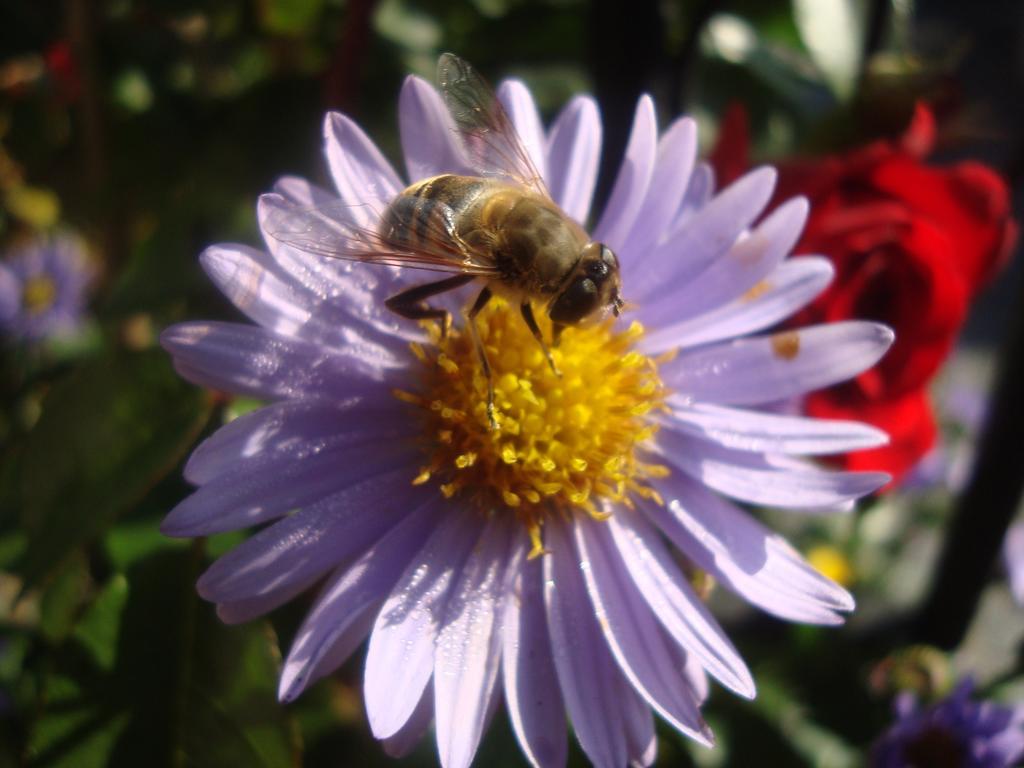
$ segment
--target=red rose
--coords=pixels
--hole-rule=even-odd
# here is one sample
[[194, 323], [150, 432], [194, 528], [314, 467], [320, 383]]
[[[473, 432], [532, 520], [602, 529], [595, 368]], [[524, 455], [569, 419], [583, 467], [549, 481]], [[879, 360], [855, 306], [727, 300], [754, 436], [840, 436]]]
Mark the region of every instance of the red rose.
[[[1002, 266], [1014, 243], [1016, 227], [1010, 216], [1010, 201], [1006, 184], [996, 173], [979, 163], [966, 162], [945, 168], [922, 163], [934, 144], [935, 126], [931, 113], [920, 105], [908, 130], [898, 142], [883, 141], [843, 154], [815, 160], [782, 162], [777, 200], [804, 194], [811, 202], [811, 214], [796, 251], [826, 255], [836, 267], [836, 278], [827, 290], [794, 319], [799, 325], [856, 318], [881, 321], [896, 330], [896, 343], [878, 365], [847, 383], [809, 396], [804, 408], [815, 416], [859, 419], [879, 426], [890, 434], [892, 442], [885, 448], [843, 456], [841, 463], [849, 468], [886, 470], [897, 480], [929, 450], [935, 440], [935, 424], [925, 389], [949, 353], [977, 290]], [[745, 115], [730, 109], [712, 160], [723, 184], [740, 171], [734, 163], [722, 159], [747, 157]]]

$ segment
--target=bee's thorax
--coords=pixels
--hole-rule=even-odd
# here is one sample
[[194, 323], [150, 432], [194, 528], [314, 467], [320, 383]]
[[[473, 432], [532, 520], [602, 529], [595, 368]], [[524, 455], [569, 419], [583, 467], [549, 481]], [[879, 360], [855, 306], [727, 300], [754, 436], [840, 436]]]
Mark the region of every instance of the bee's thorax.
[[393, 239], [397, 236], [413, 247], [421, 245], [432, 219], [452, 234], [453, 239], [476, 252], [486, 254], [501, 276], [492, 286], [496, 293], [508, 296], [531, 297], [549, 296], [558, 290], [579, 259], [581, 249], [588, 242], [585, 232], [550, 200], [529, 190], [494, 179], [448, 174], [427, 179], [409, 187], [398, 199], [406, 201], [402, 206], [391, 204], [383, 223]]

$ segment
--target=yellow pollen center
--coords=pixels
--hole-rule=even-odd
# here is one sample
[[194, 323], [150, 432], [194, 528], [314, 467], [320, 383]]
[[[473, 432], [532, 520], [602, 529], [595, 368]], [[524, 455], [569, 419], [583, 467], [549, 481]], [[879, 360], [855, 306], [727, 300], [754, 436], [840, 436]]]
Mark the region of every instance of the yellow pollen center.
[[[502, 300], [493, 300], [476, 320], [492, 371], [497, 429], [490, 428], [486, 410], [487, 381], [468, 331], [454, 329], [443, 339], [435, 325], [430, 327], [432, 346], [413, 345], [413, 351], [424, 364], [424, 387], [419, 393], [395, 392], [396, 396], [419, 407], [424, 420], [428, 459], [414, 483], [437, 479], [445, 497], [469, 498], [482, 511], [504, 510], [516, 515], [530, 532], [534, 557], [543, 551], [541, 532], [544, 519], [551, 514], [570, 514], [578, 510], [603, 519], [604, 501], [631, 506], [630, 496], [658, 497], [645, 480], [668, 474], [667, 467], [642, 462], [637, 450], [657, 429], [648, 414], [663, 405], [665, 393], [654, 360], [633, 349], [644, 330], [639, 323], [617, 332], [610, 321], [585, 328], [567, 328], [552, 355], [561, 375], [555, 375], [519, 313]], [[541, 321], [545, 338], [550, 338], [548, 323]]]
[[56, 285], [52, 279], [44, 275], [40, 275], [29, 278], [25, 281], [22, 293], [22, 302], [27, 311], [31, 314], [37, 314], [49, 308], [53, 303], [56, 296]]

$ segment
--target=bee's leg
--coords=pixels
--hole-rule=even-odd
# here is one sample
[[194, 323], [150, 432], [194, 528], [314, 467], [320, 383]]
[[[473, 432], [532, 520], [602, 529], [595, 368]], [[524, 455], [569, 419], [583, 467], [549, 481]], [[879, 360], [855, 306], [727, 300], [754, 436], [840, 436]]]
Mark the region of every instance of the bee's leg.
[[559, 346], [561, 335], [566, 326], [564, 323], [553, 322], [552, 335], [552, 346], [557, 348]]
[[534, 316], [531, 305], [529, 301], [525, 301], [520, 305], [521, 313], [532, 334], [540, 346], [552, 371], [555, 375], [560, 377], [561, 373], [558, 369], [546, 344]]
[[451, 314], [446, 310], [429, 307], [422, 302], [430, 297], [464, 285], [476, 278], [472, 274], [460, 274], [439, 281], [412, 287], [387, 299], [385, 303], [388, 309], [403, 317], [416, 320], [427, 319], [436, 319], [440, 322], [442, 338], [446, 335], [451, 325]]
[[490, 289], [485, 286], [481, 291], [472, 306], [467, 313], [468, 322], [474, 345], [481, 364], [482, 369], [486, 378], [488, 392], [487, 401], [487, 413], [489, 425], [492, 430], [497, 428], [494, 412], [494, 391], [491, 370], [484, 347], [482, 343], [476, 323], [476, 317], [488, 302], [492, 296]]

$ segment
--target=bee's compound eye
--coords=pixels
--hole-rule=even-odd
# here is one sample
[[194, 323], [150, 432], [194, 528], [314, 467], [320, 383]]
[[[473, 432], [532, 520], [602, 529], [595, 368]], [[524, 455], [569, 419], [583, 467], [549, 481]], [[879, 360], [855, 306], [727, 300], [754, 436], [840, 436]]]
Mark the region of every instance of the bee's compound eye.
[[604, 264], [606, 264], [609, 269], [616, 269], [619, 267], [617, 258], [613, 251], [605, 245], [601, 245], [601, 259]]
[[554, 321], [567, 324], [575, 324], [592, 313], [597, 307], [599, 293], [597, 286], [593, 280], [588, 277], [578, 277], [554, 301], [549, 312], [550, 318]]
[[609, 266], [602, 259], [589, 262], [586, 266], [586, 271], [588, 276], [593, 279], [599, 281], [604, 279], [607, 275], [609, 271]]

